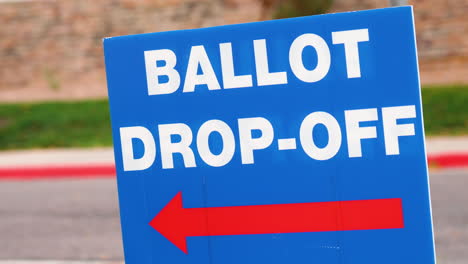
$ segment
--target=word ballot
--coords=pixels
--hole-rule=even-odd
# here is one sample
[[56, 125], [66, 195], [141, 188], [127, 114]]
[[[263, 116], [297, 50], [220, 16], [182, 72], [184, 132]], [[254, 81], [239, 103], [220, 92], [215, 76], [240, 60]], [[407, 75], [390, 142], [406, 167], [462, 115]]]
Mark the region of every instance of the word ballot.
[[427, 165], [412, 6], [315, 16], [206, 28], [106, 38], [104, 45], [114, 145], [125, 261], [130, 264], [171, 263], [179, 264], [290, 263], [353, 264], [435, 263]]

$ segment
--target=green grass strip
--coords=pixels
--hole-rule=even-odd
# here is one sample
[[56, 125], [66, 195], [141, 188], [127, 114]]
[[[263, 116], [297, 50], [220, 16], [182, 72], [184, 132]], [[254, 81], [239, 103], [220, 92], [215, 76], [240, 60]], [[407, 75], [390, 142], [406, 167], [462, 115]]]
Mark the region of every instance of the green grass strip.
[[[112, 145], [110, 120], [107, 100], [94, 100], [90, 101], [33, 103], [9, 104], [0, 105], [0, 150], [14, 149], [69, 147], [85, 147], [108, 146]], [[426, 135], [468, 135], [468, 85], [460, 86], [428, 87], [424, 88], [422, 93]]]
[[112, 146], [112, 140], [108, 104], [106, 100], [100, 100], [96, 101], [64, 102], [39, 103], [29, 104], [8, 104], [0, 105], [0, 149], [48, 148], [61, 147], [79, 147]]
[[423, 111], [426, 135], [468, 135], [468, 85], [454, 85], [452, 86], [433, 86], [422, 88]]

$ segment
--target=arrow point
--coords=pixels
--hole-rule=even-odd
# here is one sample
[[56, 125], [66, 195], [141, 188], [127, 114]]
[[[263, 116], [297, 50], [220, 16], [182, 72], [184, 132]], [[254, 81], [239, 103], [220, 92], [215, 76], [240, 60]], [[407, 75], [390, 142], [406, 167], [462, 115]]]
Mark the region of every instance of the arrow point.
[[188, 254], [185, 231], [184, 227], [185, 227], [187, 219], [184, 215], [184, 212], [182, 200], [182, 194], [180, 191], [151, 221], [149, 224], [157, 231], [186, 254]]

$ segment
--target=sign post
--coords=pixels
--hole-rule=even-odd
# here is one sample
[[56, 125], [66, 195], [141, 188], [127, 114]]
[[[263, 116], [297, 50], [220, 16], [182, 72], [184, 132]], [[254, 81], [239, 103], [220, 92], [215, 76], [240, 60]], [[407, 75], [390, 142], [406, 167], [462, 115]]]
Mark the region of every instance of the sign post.
[[125, 256], [127, 264], [172, 263], [325, 263], [330, 264], [435, 263], [426, 157], [412, 7], [398, 7], [376, 10], [296, 18], [227, 26], [107, 38], [104, 42]]

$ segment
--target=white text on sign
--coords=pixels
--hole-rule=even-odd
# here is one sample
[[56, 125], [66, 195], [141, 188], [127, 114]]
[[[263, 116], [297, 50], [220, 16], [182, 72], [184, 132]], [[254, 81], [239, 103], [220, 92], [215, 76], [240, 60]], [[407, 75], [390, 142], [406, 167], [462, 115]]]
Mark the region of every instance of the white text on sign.
[[[148, 95], [154, 95], [171, 94], [177, 91], [182, 86], [182, 93], [195, 92], [196, 85], [206, 85], [209, 90], [213, 90], [254, 87], [252, 74], [240, 75], [235, 75], [234, 57], [231, 42], [219, 43], [219, 55], [221, 66], [222, 85], [218, 79], [204, 45], [192, 46], [188, 60], [181, 62], [187, 64], [184, 81], [181, 86], [181, 73], [175, 69], [179, 59], [173, 51], [169, 49], [148, 50], [144, 52], [148, 92]], [[307, 83], [314, 83], [323, 79], [328, 74], [332, 60], [328, 44], [321, 36], [311, 33], [299, 35], [291, 44], [289, 50], [289, 63], [290, 69], [296, 78]], [[361, 78], [361, 71], [359, 53], [359, 43], [369, 41], [368, 29], [355, 29], [357, 30], [337, 31], [331, 33], [333, 45], [343, 45], [347, 74], [347, 78]], [[288, 76], [286, 71], [270, 72], [266, 39], [255, 39], [253, 43], [253, 55], [255, 64], [256, 86], [279, 85], [288, 83]], [[305, 47], [312, 47], [317, 53], [317, 63], [314, 69], [308, 69], [304, 64], [304, 52]], [[158, 66], [158, 62], [162, 62], [163, 66]], [[164, 75], [165, 81], [160, 80]], [[197, 70], [201, 68], [201, 74]]]
[[[197, 167], [195, 156], [197, 153], [202, 161], [211, 167], [221, 167], [231, 162], [235, 154], [237, 143], [240, 151], [240, 159], [242, 164], [255, 164], [254, 155], [256, 151], [261, 151], [272, 147], [275, 137], [273, 125], [269, 120], [263, 117], [238, 118], [236, 135], [230, 126], [225, 121], [214, 119], [204, 122], [194, 133], [195, 129], [184, 123], [156, 124], [159, 137], [158, 143], [160, 150], [160, 164], [163, 169], [174, 169], [174, 154], [181, 155], [185, 168]], [[416, 110], [414, 105], [386, 107], [380, 109], [374, 108], [348, 110], [344, 111], [345, 123], [345, 128], [340, 127], [339, 123], [333, 115], [322, 111], [313, 112], [305, 117], [300, 125], [298, 142], [305, 154], [312, 159], [322, 161], [332, 159], [341, 150], [343, 137], [347, 142], [349, 158], [358, 158], [363, 156], [361, 144], [363, 140], [370, 140], [378, 138], [376, 126], [370, 125], [362, 126], [362, 122], [378, 121], [378, 112], [381, 111], [382, 119], [381, 123], [386, 155], [400, 155], [399, 137], [415, 135], [414, 123], [399, 123], [398, 120], [416, 118]], [[152, 166], [156, 162], [157, 145], [154, 135], [148, 128], [141, 126], [120, 127], [120, 138], [124, 171], [135, 171], [144, 170]], [[324, 146], [318, 146], [314, 140], [314, 129], [318, 124], [326, 128], [328, 135], [328, 143]], [[278, 138], [278, 150], [293, 150], [298, 148], [296, 138]], [[219, 134], [222, 142], [222, 150], [218, 153], [214, 153], [210, 147], [209, 138], [213, 133]], [[144, 152], [141, 157], [135, 159], [133, 139], [143, 142]], [[261, 136], [254, 136], [255, 131], [260, 132]], [[179, 140], [174, 140], [175, 136]]]

